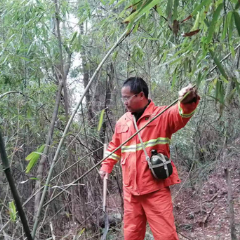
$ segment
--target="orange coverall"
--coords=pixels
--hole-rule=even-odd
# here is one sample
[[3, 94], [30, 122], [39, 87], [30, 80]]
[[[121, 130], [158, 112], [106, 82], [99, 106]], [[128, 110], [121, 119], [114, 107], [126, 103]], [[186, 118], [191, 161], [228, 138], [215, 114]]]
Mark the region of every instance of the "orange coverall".
[[[158, 180], [154, 178], [149, 167], [138, 136], [136, 135], [107, 159], [103, 161], [101, 170], [106, 172], [111, 173], [113, 167], [120, 159], [122, 168], [124, 201], [124, 240], [143, 240], [145, 235], [146, 225], [146, 221], [148, 221], [155, 240], [176, 240], [178, 239], [174, 222], [172, 201], [169, 186], [180, 182], [176, 167], [172, 161], [173, 171], [171, 176], [163, 180]], [[172, 134], [184, 127], [194, 113], [200, 98], [198, 97], [197, 101], [192, 103], [186, 104], [178, 103], [170, 108], [147, 126], [140, 132], [142, 140], [146, 149], [148, 156], [152, 156], [150, 151], [154, 149], [170, 158], [170, 152], [169, 145]], [[131, 113], [127, 111], [117, 122], [115, 128], [115, 132], [109, 145], [107, 150], [107, 154], [113, 151], [122, 143], [136, 132], [133, 121], [133, 117]], [[136, 123], [139, 129], [166, 107], [156, 107], [152, 100]]]

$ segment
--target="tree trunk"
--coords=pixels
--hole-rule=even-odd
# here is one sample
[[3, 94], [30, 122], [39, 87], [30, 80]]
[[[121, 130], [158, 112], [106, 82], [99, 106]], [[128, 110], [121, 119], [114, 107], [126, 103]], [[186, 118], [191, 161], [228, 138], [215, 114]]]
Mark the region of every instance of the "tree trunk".
[[[36, 192], [40, 189], [41, 185], [41, 181], [43, 177], [44, 167], [47, 157], [49, 150], [50, 145], [52, 141], [52, 138], [54, 129], [54, 125], [57, 118], [58, 110], [60, 102], [61, 97], [61, 93], [63, 84], [61, 80], [60, 80], [57, 94], [56, 99], [54, 110], [47, 137], [43, 154], [42, 153], [41, 157], [37, 171], [37, 178], [35, 186], [35, 190]], [[40, 201], [41, 196], [41, 192], [40, 191], [36, 194], [35, 198], [34, 211], [34, 216], [36, 217], [37, 212]]]
[[[41, 181], [43, 178], [44, 167], [52, 140], [54, 128], [54, 125], [56, 121], [58, 113], [59, 105], [60, 104], [62, 88], [64, 89], [64, 100], [67, 99], [66, 78], [69, 71], [70, 67], [71, 54], [68, 49], [68, 58], [67, 65], [65, 71], [64, 70], [63, 63], [62, 44], [59, 25], [60, 25], [58, 16], [59, 12], [57, 5], [57, 1], [55, 0], [56, 12], [55, 14], [57, 31], [56, 32], [59, 44], [60, 66], [60, 71], [55, 71], [55, 75], [58, 83], [58, 89], [56, 97], [55, 105], [49, 129], [48, 134], [45, 145], [44, 151], [41, 157], [38, 168], [37, 173], [37, 180], [35, 186], [35, 191], [39, 190], [41, 186]], [[34, 215], [36, 218], [41, 197], [41, 193], [40, 191], [36, 194], [35, 198], [34, 211]], [[69, 113], [68, 112], [68, 105], [64, 104], [65, 108], [65, 112]], [[66, 119], [67, 123], [68, 119]], [[58, 67], [55, 68], [58, 69]]]

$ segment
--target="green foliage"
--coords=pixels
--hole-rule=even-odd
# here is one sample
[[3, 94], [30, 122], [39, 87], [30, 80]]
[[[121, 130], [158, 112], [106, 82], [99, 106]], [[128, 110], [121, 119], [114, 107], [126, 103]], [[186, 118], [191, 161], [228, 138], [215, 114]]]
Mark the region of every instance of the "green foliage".
[[223, 7], [223, 3], [222, 3], [220, 4], [219, 4], [216, 10], [213, 15], [213, 18], [210, 24], [208, 32], [208, 35], [206, 39], [206, 43], [210, 43], [211, 39], [212, 40], [214, 32], [216, 31], [216, 27], [221, 11]]
[[9, 201], [9, 213], [11, 221], [14, 222], [16, 221], [17, 213], [16, 208], [14, 202], [15, 201], [11, 201], [10, 203]]
[[140, 1], [136, 4], [134, 4], [130, 7], [135, 7], [133, 8], [137, 10], [133, 12], [133, 13], [124, 20], [124, 22], [129, 23], [127, 22], [132, 23], [139, 17], [145, 14], [147, 14], [148, 15], [150, 10], [161, 1], [159, 0], [148, 0], [146, 1]]
[[[176, 138], [174, 144], [179, 147], [179, 158], [187, 159], [183, 166], [189, 166], [203, 158], [212, 161], [217, 158], [216, 153], [222, 145], [221, 139], [223, 131], [224, 113], [228, 109], [224, 107], [226, 99], [232, 99], [235, 105], [230, 109], [236, 116], [237, 120], [233, 122], [233, 136], [239, 134], [239, 112], [233, 108], [238, 109], [240, 92], [239, 72], [233, 61], [236, 54], [235, 49], [240, 39], [239, 1], [205, 0], [200, 1], [126, 0], [115, 1], [111, 0], [91, 1], [59, 1], [60, 12], [59, 17], [60, 21], [64, 63], [65, 68], [71, 61], [71, 69], [67, 79], [71, 100], [69, 104], [70, 109], [75, 108], [75, 103], [83, 91], [83, 77], [91, 76], [108, 49], [114, 44], [125, 28], [129, 29], [127, 38], [120, 44], [104, 66], [89, 91], [89, 104], [83, 104], [83, 116], [80, 110], [68, 135], [71, 139], [70, 145], [65, 145], [55, 169], [57, 174], [69, 166], [67, 146], [75, 159], [81, 159], [86, 151], [93, 152], [99, 147], [92, 139], [98, 138], [103, 125], [105, 113], [110, 119], [106, 132], [105, 140], [109, 141], [112, 133], [109, 129], [124, 112], [124, 108], [119, 102], [121, 83], [128, 77], [135, 75], [143, 77], [149, 84], [151, 97], [155, 103], [167, 105], [177, 97], [177, 91], [190, 82], [197, 84], [201, 97], [201, 102], [195, 116]], [[24, 94], [8, 95], [0, 100], [0, 122], [7, 140], [7, 150], [14, 168], [34, 174], [34, 167], [44, 149], [43, 143], [49, 127], [54, 106], [59, 78], [59, 49], [56, 34], [55, 9], [54, 2], [49, 0], [27, 1], [5, 0], [0, 5], [1, 18], [0, 65], [0, 94], [9, 91], [19, 91]], [[53, 142], [55, 146], [59, 142], [66, 123], [63, 92], [58, 117], [55, 125]], [[72, 170], [74, 176], [85, 171], [91, 165], [86, 161], [77, 168]], [[25, 158], [24, 149], [35, 149], [36, 145], [41, 147], [27, 156], [29, 163], [18, 161]], [[111, 96], [108, 107], [112, 111], [104, 112], [107, 86]], [[234, 83], [229, 95], [225, 97], [227, 86], [232, 80]], [[24, 196], [30, 195], [33, 189], [24, 186]], [[70, 177], [62, 178], [63, 182], [67, 184], [71, 181]], [[196, 34], [185, 35], [195, 30], [199, 30]], [[93, 194], [97, 191], [98, 186], [93, 186]], [[51, 148], [50, 158], [56, 148]], [[87, 209], [86, 214], [92, 214], [91, 210]], [[68, 60], [68, 51], [72, 53]], [[110, 79], [112, 66], [113, 75]], [[82, 68], [85, 63], [86, 69]], [[86, 233], [82, 230], [81, 235]]]
[[36, 151], [31, 153], [26, 157], [26, 161], [30, 161], [29, 162], [26, 168], [26, 173], [29, 173], [31, 170], [36, 164], [41, 155], [41, 154], [43, 151], [45, 147], [45, 145], [42, 145], [41, 147], [36, 150]]
[[83, 235], [82, 234], [85, 232], [85, 228], [82, 229], [82, 230], [78, 232], [77, 236], [79, 237]]
[[226, 80], [227, 78], [228, 80], [228, 77], [225, 71], [224, 70], [223, 66], [218, 58], [217, 58], [215, 53], [211, 50], [208, 51], [210, 52], [212, 59], [213, 57], [213, 59], [219, 70]]
[[200, 2], [196, 2], [195, 5], [195, 7], [192, 13], [192, 16], [196, 15], [203, 7], [208, 8], [209, 5], [211, 4], [212, 0], [203, 0], [203, 1], [199, 3]]
[[233, 12], [234, 16], [235, 24], [239, 35], [240, 37], [240, 17], [238, 13], [238, 12], [235, 11]]
[[105, 110], [104, 108], [101, 112], [98, 124], [98, 126], [97, 130], [100, 131], [104, 120], [104, 116]]

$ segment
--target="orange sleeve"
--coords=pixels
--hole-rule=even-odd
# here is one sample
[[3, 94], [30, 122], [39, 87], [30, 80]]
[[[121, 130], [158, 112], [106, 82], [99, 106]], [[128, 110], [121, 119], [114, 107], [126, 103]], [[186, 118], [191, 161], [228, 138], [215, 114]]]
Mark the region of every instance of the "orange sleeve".
[[107, 150], [104, 157], [112, 153], [112, 154], [109, 158], [106, 159], [102, 162], [101, 169], [99, 170], [104, 171], [108, 173], [111, 173], [112, 170], [114, 165], [121, 159], [121, 148], [116, 151], [113, 153], [112, 152], [119, 146], [120, 146], [121, 142], [120, 143], [120, 138], [119, 134], [116, 129], [118, 128], [115, 125], [115, 131], [112, 137], [112, 139], [108, 146]]
[[166, 120], [169, 127], [168, 129], [170, 134], [172, 134], [174, 133], [185, 126], [192, 116], [193, 116], [198, 104], [200, 100], [200, 97], [198, 96], [195, 102], [184, 104], [180, 102], [179, 102], [168, 110], [166, 116], [167, 116]]

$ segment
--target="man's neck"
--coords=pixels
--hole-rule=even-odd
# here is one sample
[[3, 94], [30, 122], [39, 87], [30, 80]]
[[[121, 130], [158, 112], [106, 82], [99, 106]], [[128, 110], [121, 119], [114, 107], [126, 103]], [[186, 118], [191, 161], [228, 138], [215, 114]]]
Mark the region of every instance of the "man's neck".
[[150, 104], [151, 100], [147, 100], [147, 102], [144, 107], [135, 112], [133, 112], [131, 113], [135, 116], [136, 120], [137, 121], [142, 115], [149, 104]]

